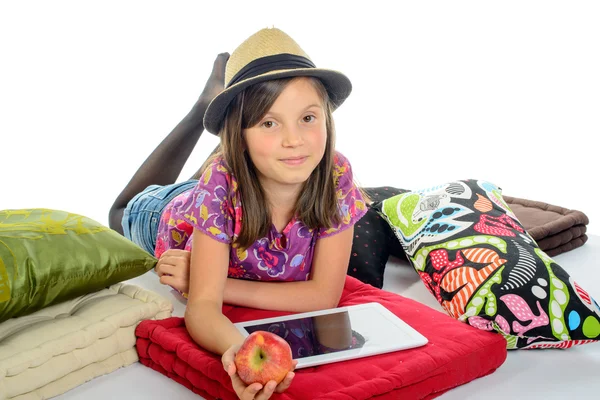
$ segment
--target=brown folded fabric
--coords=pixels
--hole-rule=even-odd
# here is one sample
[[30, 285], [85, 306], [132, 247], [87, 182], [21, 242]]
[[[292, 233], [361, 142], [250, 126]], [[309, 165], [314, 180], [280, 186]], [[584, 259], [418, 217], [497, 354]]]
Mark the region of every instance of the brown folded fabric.
[[589, 222], [588, 218], [582, 211], [572, 210], [542, 202], [524, 199], [508, 196], [503, 197], [526, 230], [538, 244], [541, 249], [545, 251], [548, 255], [553, 256], [566, 252], [581, 246], [587, 241], [586, 226]]
[[551, 256], [565, 252], [581, 246], [588, 240], [586, 233], [587, 227], [584, 225], [577, 225], [567, 230], [554, 235], [549, 236], [543, 239], [537, 241], [537, 242], [541, 249]]

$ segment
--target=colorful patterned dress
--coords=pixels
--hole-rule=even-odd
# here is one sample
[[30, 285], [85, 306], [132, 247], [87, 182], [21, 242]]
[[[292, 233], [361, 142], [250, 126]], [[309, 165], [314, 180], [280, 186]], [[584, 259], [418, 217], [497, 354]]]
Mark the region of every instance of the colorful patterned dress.
[[329, 229], [310, 229], [294, 217], [280, 234], [272, 224], [267, 236], [259, 239], [245, 250], [239, 248], [235, 241], [241, 231], [242, 215], [242, 207], [237, 180], [227, 168], [223, 159], [217, 159], [208, 167], [193, 189], [174, 198], [167, 206], [162, 215], [158, 230], [155, 254], [158, 258], [168, 249], [191, 250], [194, 227], [221, 242], [232, 244], [231, 248], [228, 277], [267, 281], [300, 281], [309, 279], [315, 246], [318, 239], [334, 235], [354, 225], [367, 211], [363, 197], [353, 181], [352, 169], [347, 159], [337, 151], [334, 158], [334, 169], [337, 198], [342, 217], [341, 223]]

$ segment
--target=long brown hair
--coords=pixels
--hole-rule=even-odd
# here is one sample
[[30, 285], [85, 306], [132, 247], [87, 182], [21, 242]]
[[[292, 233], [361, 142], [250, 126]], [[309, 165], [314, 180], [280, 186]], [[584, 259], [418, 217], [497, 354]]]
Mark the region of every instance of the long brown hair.
[[[247, 248], [258, 239], [267, 235], [272, 223], [272, 217], [267, 199], [258, 179], [256, 169], [244, 145], [243, 130], [254, 126], [263, 118], [286, 87], [295, 77], [264, 81], [250, 86], [235, 97], [228, 107], [224, 120], [219, 131], [220, 143], [195, 176], [200, 177], [206, 168], [218, 157], [223, 158], [229, 170], [237, 180], [242, 204], [242, 229], [235, 243], [242, 248]], [[310, 229], [329, 228], [340, 222], [342, 217], [337, 203], [333, 171], [335, 148], [335, 129], [332, 114], [332, 106], [326, 89], [320, 79], [308, 77], [322, 101], [326, 122], [327, 137], [324, 155], [320, 162], [303, 186], [292, 212]]]

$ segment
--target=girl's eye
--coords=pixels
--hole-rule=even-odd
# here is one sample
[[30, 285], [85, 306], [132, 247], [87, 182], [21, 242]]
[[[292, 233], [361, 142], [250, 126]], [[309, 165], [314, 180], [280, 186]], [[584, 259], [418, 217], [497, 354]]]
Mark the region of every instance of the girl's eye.
[[[310, 122], [314, 121], [314, 120], [316, 117], [312, 115], [308, 115], [303, 118], [305, 122]], [[306, 119], [309, 118], [308, 120]]]
[[[266, 121], [262, 123], [262, 127], [263, 126], [267, 128], [269, 128], [273, 127], [274, 123], [273, 121]], [[269, 124], [271, 125], [266, 125]]]

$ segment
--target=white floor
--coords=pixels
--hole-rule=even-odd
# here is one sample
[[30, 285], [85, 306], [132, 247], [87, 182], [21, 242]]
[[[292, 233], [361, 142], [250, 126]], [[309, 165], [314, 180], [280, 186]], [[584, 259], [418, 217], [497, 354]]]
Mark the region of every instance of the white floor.
[[[452, 390], [438, 398], [445, 400], [474, 399], [600, 399], [600, 344], [592, 344], [564, 350], [510, 351], [505, 363], [494, 373]], [[200, 397], [174, 381], [136, 362], [130, 367], [119, 369], [113, 373], [93, 380], [57, 398], [63, 400], [79, 399], [94, 400], [117, 399], [191, 399], [198, 400]], [[591, 236], [587, 244], [576, 250], [558, 256], [554, 259], [573, 276], [595, 299], [600, 299], [600, 236]], [[415, 299], [435, 309], [442, 310], [405, 260], [390, 259], [385, 276], [384, 289]], [[166, 287], [160, 285], [154, 275], [150, 273], [130, 281], [174, 299]], [[184, 304], [175, 299], [174, 315], [183, 316]]]

